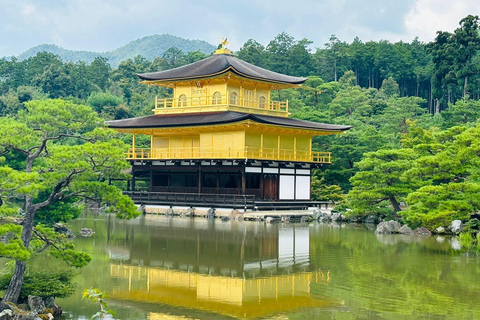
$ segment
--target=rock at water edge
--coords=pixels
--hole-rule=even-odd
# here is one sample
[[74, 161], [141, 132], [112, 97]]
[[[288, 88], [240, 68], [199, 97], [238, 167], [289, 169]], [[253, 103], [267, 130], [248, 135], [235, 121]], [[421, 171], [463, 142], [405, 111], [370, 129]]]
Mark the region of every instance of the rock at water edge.
[[377, 228], [375, 232], [377, 234], [392, 234], [398, 232], [401, 226], [399, 222], [392, 220], [388, 221], [382, 222], [381, 223], [377, 225]]
[[452, 233], [457, 233], [461, 232], [463, 228], [463, 224], [461, 220], [454, 220], [450, 225], [448, 228], [449, 228]]
[[28, 305], [31, 311], [32, 311], [38, 314], [44, 314], [46, 310], [45, 311], [46, 308], [44, 302], [41, 297], [28, 295]]
[[401, 234], [407, 234], [405, 235], [413, 234], [413, 232], [406, 224], [404, 225], [403, 226], [399, 228], [398, 233]]
[[431, 236], [431, 232], [426, 228], [424, 227], [420, 227], [418, 228], [417, 228], [413, 231], [415, 235], [420, 236], [427, 236], [427, 237]]

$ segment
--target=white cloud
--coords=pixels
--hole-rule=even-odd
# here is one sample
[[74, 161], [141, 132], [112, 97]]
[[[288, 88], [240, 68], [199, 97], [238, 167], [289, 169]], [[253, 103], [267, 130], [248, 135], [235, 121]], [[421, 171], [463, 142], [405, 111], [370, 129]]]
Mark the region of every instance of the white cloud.
[[434, 40], [437, 31], [445, 31], [452, 32], [459, 27], [459, 21], [469, 14], [476, 14], [480, 13], [480, 2], [477, 0], [464, 0], [460, 1], [442, 0], [417, 0], [405, 19], [405, 24], [408, 34], [412, 38], [418, 36], [421, 41], [429, 42]]

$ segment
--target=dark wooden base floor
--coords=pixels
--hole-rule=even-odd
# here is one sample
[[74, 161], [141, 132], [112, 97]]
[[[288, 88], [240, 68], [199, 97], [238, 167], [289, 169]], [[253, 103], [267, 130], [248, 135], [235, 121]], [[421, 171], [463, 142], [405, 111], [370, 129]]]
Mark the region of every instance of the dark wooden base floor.
[[161, 205], [172, 206], [203, 207], [224, 208], [265, 211], [276, 210], [304, 210], [310, 207], [326, 207], [331, 203], [324, 201], [296, 200], [256, 200], [253, 195], [223, 194], [211, 194], [179, 193], [149, 192], [143, 191], [126, 191], [123, 193], [127, 195], [137, 204]]

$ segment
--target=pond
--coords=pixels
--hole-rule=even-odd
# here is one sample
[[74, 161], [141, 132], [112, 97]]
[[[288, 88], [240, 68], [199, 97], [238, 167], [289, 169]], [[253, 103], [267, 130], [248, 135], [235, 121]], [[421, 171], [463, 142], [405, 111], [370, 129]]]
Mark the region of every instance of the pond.
[[[65, 309], [64, 319], [87, 319], [97, 311], [96, 307], [81, 299], [82, 290], [92, 287], [99, 288], [108, 295], [108, 306], [115, 311], [115, 319], [401, 319], [480, 319], [480, 305], [477, 300], [480, 295], [480, 261], [478, 256], [465, 253], [456, 238], [438, 237], [423, 238], [414, 236], [386, 235], [375, 235], [374, 231], [364, 226], [313, 223], [307, 224], [269, 224], [262, 222], [246, 222], [164, 217], [149, 215], [129, 221], [117, 220], [113, 217], [90, 215], [72, 222], [72, 230], [76, 232], [85, 227], [92, 228], [96, 234], [86, 238], [79, 236], [75, 239], [76, 247], [92, 254], [94, 260], [77, 275], [78, 290], [72, 297], [56, 301]], [[54, 270], [60, 267], [58, 261], [42, 258], [36, 262], [39, 267]]]

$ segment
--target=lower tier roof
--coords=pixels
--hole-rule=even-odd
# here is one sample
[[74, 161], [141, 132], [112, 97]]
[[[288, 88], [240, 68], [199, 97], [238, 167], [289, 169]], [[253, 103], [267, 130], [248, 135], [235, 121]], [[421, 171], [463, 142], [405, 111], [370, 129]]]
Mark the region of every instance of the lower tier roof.
[[249, 120], [259, 123], [302, 129], [336, 132], [340, 132], [348, 130], [353, 126], [320, 123], [296, 119], [263, 115], [245, 113], [230, 111], [224, 111], [222, 112], [194, 113], [182, 114], [165, 114], [148, 116], [126, 119], [110, 121], [106, 122], [109, 127], [115, 129], [153, 128], [185, 127], [226, 124]]

